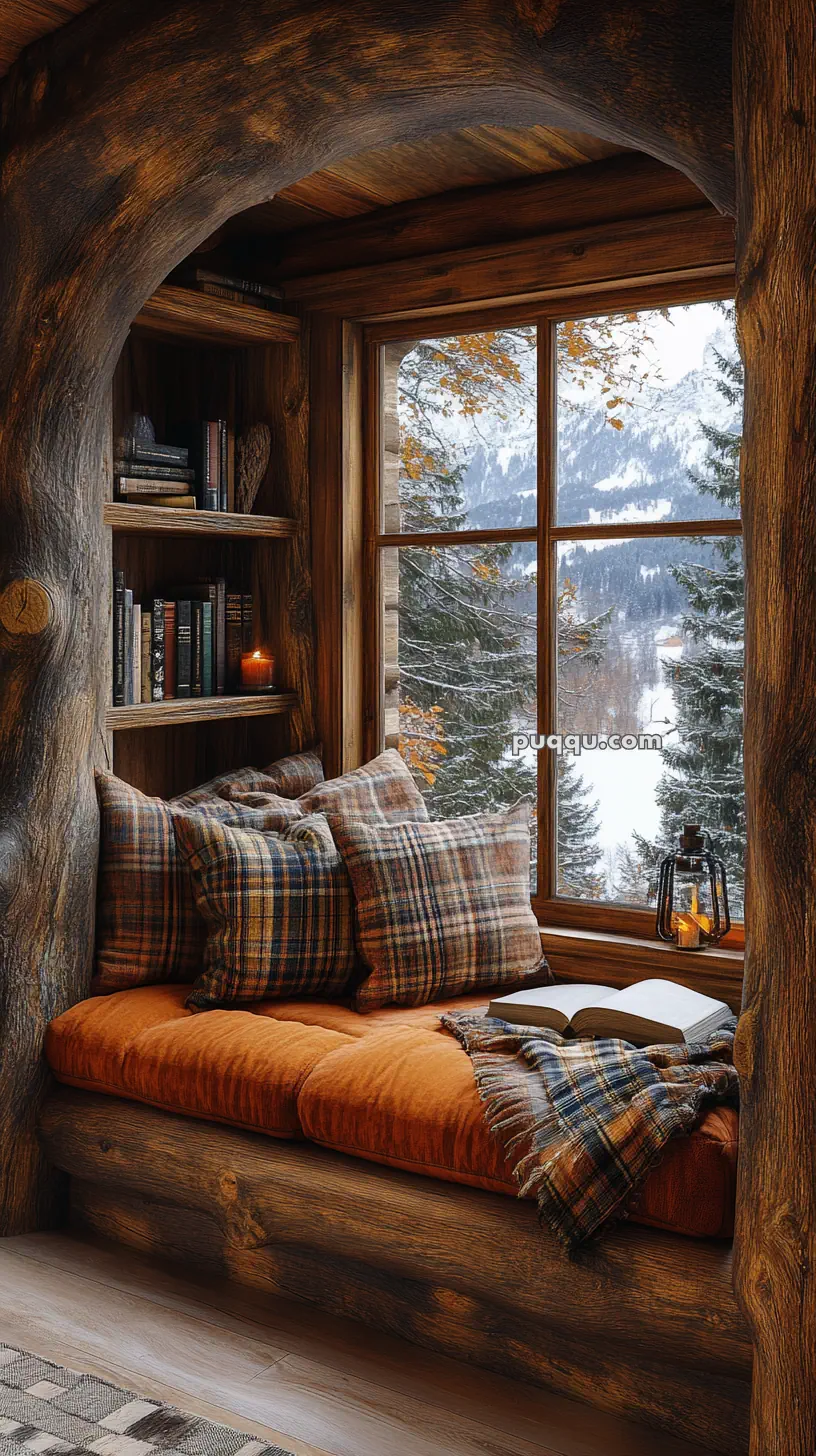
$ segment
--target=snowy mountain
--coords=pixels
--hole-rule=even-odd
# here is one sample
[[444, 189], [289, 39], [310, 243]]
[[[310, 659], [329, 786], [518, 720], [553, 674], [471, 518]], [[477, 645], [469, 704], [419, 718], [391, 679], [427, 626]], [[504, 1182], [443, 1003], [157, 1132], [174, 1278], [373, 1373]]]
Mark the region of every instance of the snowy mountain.
[[[562, 398], [559, 410], [558, 467], [558, 520], [560, 525], [716, 517], [724, 513], [716, 500], [698, 491], [689, 475], [703, 466], [709, 449], [700, 422], [722, 429], [739, 429], [739, 417], [716, 388], [713, 349], [728, 352], [729, 338], [723, 333], [709, 343], [703, 368], [689, 372], [670, 388], [645, 390], [631, 407], [616, 412], [625, 421], [622, 430], [611, 427], [607, 409], [583, 406], [578, 398]], [[470, 526], [481, 528], [533, 525], [536, 511], [536, 443], [529, 419], [515, 428], [505, 423], [495, 431], [493, 442], [483, 441], [471, 448], [462, 486]]]

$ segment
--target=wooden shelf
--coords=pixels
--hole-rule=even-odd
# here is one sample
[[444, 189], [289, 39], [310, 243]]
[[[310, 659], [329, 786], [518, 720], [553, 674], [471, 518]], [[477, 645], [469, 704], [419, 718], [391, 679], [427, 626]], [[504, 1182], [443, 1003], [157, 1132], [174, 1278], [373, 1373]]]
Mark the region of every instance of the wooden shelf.
[[295, 316], [275, 313], [254, 305], [234, 302], [191, 289], [165, 284], [147, 301], [132, 323], [140, 331], [177, 340], [230, 347], [293, 343], [299, 339], [301, 328], [300, 319]]
[[123, 502], [106, 502], [103, 511], [104, 523], [116, 530], [127, 533], [166, 534], [181, 536], [211, 536], [278, 538], [291, 538], [297, 533], [297, 522], [291, 518], [274, 516], [176, 509], [171, 507], [133, 505]]
[[297, 695], [293, 693], [280, 693], [267, 696], [253, 696], [249, 695], [188, 699], [171, 699], [160, 702], [135, 704], [130, 706], [107, 708], [106, 727], [110, 731], [227, 719], [276, 715], [290, 712], [297, 705]]

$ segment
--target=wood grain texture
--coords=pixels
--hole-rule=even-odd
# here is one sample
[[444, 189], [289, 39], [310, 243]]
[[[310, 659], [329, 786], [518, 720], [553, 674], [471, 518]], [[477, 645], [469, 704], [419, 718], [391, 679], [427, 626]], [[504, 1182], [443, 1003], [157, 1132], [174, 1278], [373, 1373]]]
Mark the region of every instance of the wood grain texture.
[[[225, 1355], [218, 1397], [226, 1403], [212, 1418], [240, 1427], [277, 1420], [283, 1428], [274, 1439], [303, 1456], [315, 1456], [299, 1443], [306, 1432], [324, 1441], [332, 1456], [379, 1456], [392, 1451], [408, 1456], [471, 1456], [488, 1448], [492, 1456], [562, 1456], [655, 1456], [655, 1432], [535, 1387], [501, 1377], [429, 1351], [346, 1318], [328, 1315], [312, 1305], [266, 1294], [198, 1269], [186, 1269], [96, 1238], [51, 1234], [20, 1237], [0, 1245], [0, 1279], [11, 1294], [0, 1320], [0, 1340], [35, 1348], [47, 1358], [95, 1372], [195, 1411], [212, 1398], [201, 1401], [202, 1377], [188, 1338], [173, 1343], [171, 1370], [162, 1370], [153, 1348], [129, 1340], [129, 1306], [137, 1300], [157, 1327], [156, 1348], [167, 1350], [178, 1319], [203, 1322], [205, 1350], [217, 1334]], [[241, 1352], [250, 1341], [278, 1348], [284, 1355], [252, 1380], [233, 1365], [233, 1339]], [[660, 1456], [704, 1456], [702, 1450], [662, 1434]], [[53, 1299], [42, 1299], [43, 1287], [54, 1291]], [[113, 1371], [131, 1368], [127, 1379]]]
[[152, 703], [142, 703], [129, 706], [108, 708], [106, 715], [106, 725], [109, 731], [153, 727], [169, 724], [193, 723], [234, 718], [260, 717], [284, 713], [292, 713], [298, 711], [298, 698], [294, 693], [277, 693], [266, 695], [252, 696], [240, 695], [191, 699], [175, 699]]
[[359, 152], [280, 191], [274, 198], [231, 221], [227, 228], [228, 236], [255, 240], [335, 219], [353, 219], [367, 212], [459, 188], [468, 188], [551, 171], [578, 167], [621, 151], [618, 146], [594, 136], [539, 126], [526, 128], [479, 126]]
[[300, 319], [295, 316], [275, 313], [254, 305], [229, 301], [190, 289], [164, 284], [146, 301], [133, 321], [133, 327], [152, 335], [202, 344], [231, 347], [294, 342], [300, 335]]
[[419, 309], [423, 310], [524, 297], [534, 301], [561, 292], [581, 290], [582, 285], [679, 273], [694, 269], [716, 270], [731, 282], [734, 252], [733, 222], [708, 206], [674, 214], [635, 218], [484, 247], [478, 246], [379, 265], [356, 267], [286, 279], [282, 284], [286, 297], [317, 308], [366, 317], [387, 313], [392, 317]]
[[293, 1146], [62, 1088], [43, 1110], [42, 1136], [50, 1158], [72, 1175], [76, 1219], [117, 1239], [203, 1262], [245, 1284], [323, 1303], [436, 1348], [638, 1418], [729, 1453], [744, 1453], [751, 1351], [730, 1287], [730, 1248], [632, 1228], [622, 1229], [568, 1262], [540, 1231], [533, 1204], [423, 1179], [302, 1145]]
[[163, 534], [180, 536], [288, 538], [296, 533], [296, 523], [292, 518], [255, 514], [244, 515], [240, 514], [133, 505], [122, 502], [106, 502], [103, 511], [103, 519], [105, 524], [124, 534], [144, 533], [148, 535]]
[[245, 246], [244, 253], [264, 275], [275, 281], [349, 267], [363, 267], [472, 247], [496, 246], [539, 235], [669, 212], [686, 211], [705, 204], [701, 193], [687, 177], [646, 155], [629, 155], [563, 171], [492, 186], [457, 188], [455, 174], [449, 173], [443, 195], [379, 207], [357, 218], [300, 230], [280, 237], [258, 239], [256, 247]]
[[754, 0], [738, 6], [735, 46], [737, 175], [739, 195], [737, 320], [746, 370], [747, 409], [741, 461], [747, 592], [746, 607], [745, 762], [748, 827], [745, 993], [736, 1049], [743, 1090], [736, 1285], [755, 1343], [751, 1430], [751, 1456], [805, 1456], [816, 1448], [816, 1101], [812, 1092], [816, 1053], [816, 921], [812, 910], [816, 870], [816, 726], [812, 709], [816, 628], [816, 380], [814, 375], [813, 210], [816, 193], [816, 98], [810, 82], [816, 68], [816, 32], [808, 0], [784, 0], [768, 11]]

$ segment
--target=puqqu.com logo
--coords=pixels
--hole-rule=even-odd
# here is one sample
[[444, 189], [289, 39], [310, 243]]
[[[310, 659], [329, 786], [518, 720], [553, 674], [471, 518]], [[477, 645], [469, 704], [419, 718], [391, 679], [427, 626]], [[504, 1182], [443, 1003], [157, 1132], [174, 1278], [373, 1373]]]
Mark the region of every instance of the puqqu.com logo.
[[560, 756], [564, 753], [579, 755], [585, 751], [606, 751], [663, 750], [663, 736], [658, 734], [551, 734], [519, 733], [512, 736], [511, 751], [513, 756], [518, 757], [531, 750], [537, 753], [546, 748]]

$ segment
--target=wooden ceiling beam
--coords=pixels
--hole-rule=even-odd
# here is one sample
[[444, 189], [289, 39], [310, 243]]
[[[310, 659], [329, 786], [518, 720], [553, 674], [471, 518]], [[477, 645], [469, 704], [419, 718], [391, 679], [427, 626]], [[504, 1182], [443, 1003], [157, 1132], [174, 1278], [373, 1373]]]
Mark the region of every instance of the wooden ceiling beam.
[[257, 237], [231, 246], [234, 257], [264, 276], [277, 281], [348, 267], [362, 267], [472, 247], [487, 247], [530, 237], [644, 216], [692, 209], [706, 204], [703, 194], [687, 177], [653, 158], [642, 154], [626, 155], [512, 182], [456, 189], [443, 194], [381, 208], [358, 217], [314, 225], [275, 238]]

